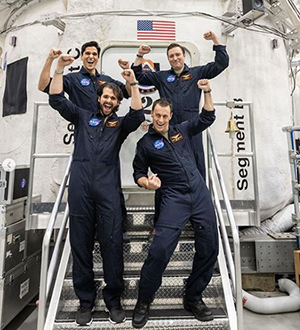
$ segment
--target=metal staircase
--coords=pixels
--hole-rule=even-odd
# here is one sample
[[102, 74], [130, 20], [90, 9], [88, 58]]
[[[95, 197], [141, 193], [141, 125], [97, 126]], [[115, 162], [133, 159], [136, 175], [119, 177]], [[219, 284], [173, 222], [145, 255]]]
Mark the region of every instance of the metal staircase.
[[[150, 311], [150, 317], [144, 329], [164, 329], [177, 330], [181, 328], [186, 330], [197, 329], [220, 329], [243, 330], [240, 252], [240, 245], [238, 232], [220, 168], [209, 129], [207, 135], [209, 158], [209, 181], [219, 223], [220, 247], [218, 261], [212, 278], [203, 295], [204, 300], [208, 307], [212, 309], [215, 319], [209, 322], [201, 322], [183, 308], [182, 301], [185, 283], [191, 270], [194, 251], [193, 229], [189, 223], [184, 228], [179, 243], [164, 274], [162, 285], [157, 292]], [[30, 200], [27, 212], [28, 228], [36, 226], [39, 220], [48, 222], [43, 243], [38, 320], [38, 330], [63, 329], [76, 329], [75, 318], [78, 306], [78, 301], [75, 295], [72, 284], [72, 261], [68, 233], [68, 220], [69, 214], [68, 205], [63, 206], [62, 199], [70, 172], [70, 165], [73, 157], [69, 155], [69, 162], [56, 201], [53, 206], [51, 215], [37, 211], [41, 205], [34, 205]], [[151, 241], [151, 232], [154, 213], [153, 203], [154, 199], [153, 192], [147, 192], [138, 188], [131, 188], [124, 191], [128, 213], [128, 218], [126, 224], [126, 240], [124, 240], [125, 288], [122, 300], [127, 319], [124, 323], [115, 325], [109, 323], [107, 314], [104, 310], [104, 306], [101, 290], [104, 285], [101, 259], [98, 243], [95, 243], [94, 258], [95, 279], [98, 290], [95, 309], [93, 313], [93, 324], [87, 328], [94, 329], [132, 329], [131, 320], [138, 293], [138, 284], [141, 267], [146, 257]], [[40, 158], [48, 158], [66, 157], [66, 155], [50, 154], [37, 154], [35, 141], [32, 145], [30, 171], [34, 171], [35, 159]], [[44, 103], [36, 103], [35, 107], [33, 137], [36, 135], [38, 107], [48, 105]], [[231, 251], [226, 229], [228, 223], [233, 237], [233, 255]], [[50, 246], [54, 236], [55, 246], [51, 252]], [[32, 182], [29, 186], [29, 200], [32, 193]], [[221, 191], [222, 197], [223, 210], [218, 195]]]

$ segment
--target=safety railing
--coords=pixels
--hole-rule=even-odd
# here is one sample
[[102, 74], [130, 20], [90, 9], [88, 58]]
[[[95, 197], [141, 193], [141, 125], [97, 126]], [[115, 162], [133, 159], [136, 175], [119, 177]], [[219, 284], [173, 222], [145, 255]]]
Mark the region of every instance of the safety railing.
[[[69, 158], [68, 164], [56, 198], [43, 241], [42, 250], [42, 258], [40, 278], [39, 309], [38, 307], [38, 330], [43, 330], [44, 328], [46, 317], [46, 306], [50, 290], [53, 283], [54, 276], [56, 272], [57, 265], [60, 260], [60, 249], [65, 235], [65, 231], [69, 216], [69, 211], [68, 204], [66, 205], [62, 222], [55, 241], [55, 244], [50, 261], [50, 245], [59, 210], [67, 183], [69, 178], [72, 159], [72, 155], [68, 154], [59, 154], [53, 153], [45, 154], [36, 152], [39, 108], [43, 106], [48, 106], [48, 102], [35, 102], [34, 107], [31, 148], [30, 161], [30, 175], [28, 189], [28, 199], [26, 213], [26, 230], [28, 230], [30, 226], [31, 208], [33, 193], [33, 182], [36, 159], [47, 158]], [[65, 253], [65, 248], [62, 256], [66, 255], [64, 259], [68, 258], [70, 252]], [[69, 246], [67, 240], [66, 246]]]
[[295, 132], [300, 132], [300, 126], [285, 126], [282, 130], [287, 133], [288, 147], [290, 166], [291, 170], [292, 182], [292, 187], [294, 206], [295, 214], [293, 214], [293, 219], [296, 223], [296, 240], [297, 248], [300, 249], [300, 216], [299, 203], [300, 181], [300, 154], [296, 147]]
[[[212, 194], [219, 222], [222, 250], [224, 249], [226, 263], [230, 276], [232, 287], [232, 292], [236, 305], [236, 323], [230, 328], [235, 328], [239, 330], [243, 330], [243, 315], [242, 290], [240, 248], [240, 242], [238, 228], [237, 228], [229, 198], [226, 189], [225, 184], [219, 163], [218, 158], [212, 139], [210, 129], [207, 129], [208, 157], [209, 186]], [[230, 244], [226, 228], [225, 221], [214, 177], [213, 164], [218, 179], [219, 187], [221, 191], [225, 206], [227, 217], [232, 234], [234, 258], [231, 251]], [[231, 316], [229, 314], [229, 322]]]

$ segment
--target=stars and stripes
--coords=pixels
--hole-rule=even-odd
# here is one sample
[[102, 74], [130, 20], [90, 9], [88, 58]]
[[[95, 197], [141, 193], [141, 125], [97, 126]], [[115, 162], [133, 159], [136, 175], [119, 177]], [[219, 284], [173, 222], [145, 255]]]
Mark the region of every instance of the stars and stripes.
[[176, 26], [175, 21], [148, 20], [138, 20], [137, 23], [137, 40], [159, 40], [163, 41], [176, 40], [176, 29], [175, 31]]

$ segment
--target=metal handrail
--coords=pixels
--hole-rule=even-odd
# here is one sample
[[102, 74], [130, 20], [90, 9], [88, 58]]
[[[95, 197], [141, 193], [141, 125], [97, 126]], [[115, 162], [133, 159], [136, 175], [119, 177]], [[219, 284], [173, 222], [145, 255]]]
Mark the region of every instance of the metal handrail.
[[[56, 153], [50, 154], [51, 153], [45, 154], [40, 154], [36, 153], [37, 139], [38, 120], [39, 108], [42, 106], [49, 106], [49, 102], [35, 102], [34, 105], [33, 117], [32, 132], [31, 144], [30, 159], [29, 172], [28, 195], [26, 209], [26, 230], [30, 230], [30, 221], [31, 207], [33, 195], [33, 182], [35, 166], [35, 160], [39, 158], [68, 158], [71, 154], [54, 154]], [[24, 248], [27, 249], [27, 247]]]
[[59, 207], [61, 203], [65, 189], [70, 173], [71, 166], [72, 160], [72, 154], [69, 159], [68, 165], [54, 205], [53, 210], [50, 217], [49, 223], [44, 236], [42, 248], [42, 258], [40, 278], [40, 292], [39, 299], [38, 322], [37, 330], [43, 330], [45, 321], [46, 308], [46, 304], [53, 278], [58, 259], [59, 252], [59, 248], [63, 238], [63, 234], [65, 229], [68, 218], [68, 203], [65, 210], [63, 222], [60, 228], [55, 247], [52, 256], [50, 264], [48, 269], [50, 246], [50, 242], [59, 210]]
[[[214, 162], [216, 172], [218, 179], [219, 184], [225, 205], [226, 212], [229, 223], [232, 233], [233, 240], [234, 260], [232, 260], [232, 256], [230, 248], [228, 249], [229, 244], [229, 240], [227, 235], [224, 221], [223, 216], [219, 216], [220, 226], [222, 237], [225, 247], [226, 258], [227, 260], [230, 274], [233, 285], [233, 294], [235, 298], [236, 302], [237, 320], [237, 327], [239, 330], [243, 330], [243, 315], [242, 292], [241, 267], [240, 256], [240, 242], [238, 230], [235, 222], [233, 213], [228, 195], [226, 189], [223, 177], [219, 163], [217, 154], [213, 144], [212, 137], [209, 129], [207, 129], [207, 134], [209, 158], [209, 173], [210, 183], [213, 184], [213, 177], [211, 155]], [[220, 202], [218, 198], [216, 198], [215, 203], [220, 206]], [[215, 188], [213, 186], [213, 191]]]
[[26, 210], [26, 230], [30, 229], [29, 222], [31, 215], [31, 207], [33, 195], [33, 183], [35, 164], [35, 159], [54, 158], [65, 158], [69, 157], [69, 161], [57, 196], [43, 240], [42, 251], [42, 258], [40, 278], [40, 293], [39, 298], [38, 321], [37, 330], [43, 330], [44, 328], [46, 312], [46, 305], [48, 296], [53, 280], [58, 261], [59, 261], [60, 247], [64, 237], [65, 230], [69, 216], [69, 209], [67, 204], [64, 212], [64, 216], [56, 240], [56, 242], [49, 265], [50, 242], [56, 222], [59, 209], [69, 177], [72, 160], [72, 154], [42, 153], [36, 153], [38, 121], [39, 108], [42, 106], [49, 106], [48, 102], [35, 102], [34, 107], [32, 131], [31, 149], [30, 156], [30, 171], [28, 189], [28, 196]]

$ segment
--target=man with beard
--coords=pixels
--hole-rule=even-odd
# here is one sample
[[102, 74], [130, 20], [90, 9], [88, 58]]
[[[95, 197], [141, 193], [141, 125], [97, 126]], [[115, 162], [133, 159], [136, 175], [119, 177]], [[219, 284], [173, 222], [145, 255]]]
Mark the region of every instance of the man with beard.
[[64, 67], [71, 64], [74, 59], [69, 55], [59, 55], [57, 66], [50, 87], [49, 104], [59, 112], [62, 117], [74, 124], [75, 128], [74, 137], [75, 141], [73, 159], [71, 170], [68, 201], [70, 209], [70, 238], [73, 261], [73, 281], [75, 292], [79, 299], [80, 305], [76, 317], [76, 323], [82, 326], [92, 324], [92, 310], [95, 302], [96, 294], [93, 269], [93, 255], [95, 227], [97, 231], [103, 263], [104, 278], [106, 285], [103, 291], [103, 296], [109, 316], [109, 320], [113, 323], [119, 323], [125, 321], [125, 313], [121, 305], [120, 298], [124, 288], [123, 277], [123, 245], [120, 189], [119, 156], [121, 145], [130, 133], [137, 129], [144, 120], [144, 115], [138, 87], [133, 71], [129, 69], [123, 71], [122, 75], [130, 86], [132, 95], [130, 112], [124, 117], [118, 117], [116, 113], [123, 96], [120, 87], [110, 82], [101, 85], [97, 90], [99, 109], [92, 113], [76, 105], [63, 96], [63, 79], [62, 74]]
[[[121, 81], [118, 81], [107, 75], [101, 74], [95, 69], [100, 59], [100, 47], [96, 41], [90, 41], [83, 44], [81, 48], [81, 54], [82, 66], [79, 72], [75, 72], [69, 73], [63, 76], [63, 90], [69, 95], [69, 99], [76, 105], [82, 108], [84, 108], [92, 112], [98, 111], [98, 98], [97, 91], [98, 87], [107, 82], [113, 83], [120, 87], [125, 98], [129, 98], [131, 94], [131, 88], [127, 81], [125, 86]], [[59, 57], [63, 52], [59, 49], [52, 48], [47, 58], [39, 78], [38, 89], [49, 94], [49, 88], [51, 80], [50, 72], [53, 61]], [[120, 191], [122, 208], [123, 224], [123, 231], [125, 231], [126, 211], [124, 198], [121, 187], [121, 180], [119, 177], [120, 183]], [[62, 69], [61, 73], [63, 74], [64, 70]]]

